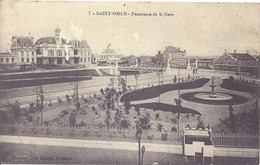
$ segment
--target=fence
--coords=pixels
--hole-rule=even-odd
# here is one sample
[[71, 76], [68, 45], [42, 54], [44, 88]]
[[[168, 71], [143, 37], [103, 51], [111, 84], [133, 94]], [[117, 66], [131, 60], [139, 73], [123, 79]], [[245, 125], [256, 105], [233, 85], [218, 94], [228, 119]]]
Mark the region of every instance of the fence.
[[[104, 140], [127, 141], [137, 141], [136, 137], [136, 133], [132, 131], [120, 130], [110, 130], [102, 129], [98, 130], [82, 128], [71, 128], [69, 127], [65, 128], [53, 127], [51, 126], [47, 127], [43, 126], [41, 130], [41, 127], [30, 126], [16, 125], [0, 125], [0, 134], [3, 135], [12, 135], [27, 136], [54, 137], [79, 139], [100, 140]], [[158, 132], [155, 133], [143, 132], [141, 141], [144, 142], [155, 143], [178, 144], [182, 144], [182, 134], [177, 132], [175, 133], [167, 133], [167, 137], [165, 139], [165, 134]]]
[[213, 134], [212, 137], [212, 139], [214, 146], [219, 147], [224, 147], [249, 148], [259, 148], [259, 135], [255, 134]]
[[[80, 139], [99, 140], [103, 140], [126, 141], [137, 141], [136, 137], [136, 133], [134, 131], [118, 130], [112, 130], [102, 129], [96, 130], [87, 128], [53, 127], [54, 126], [43, 127], [29, 126], [17, 125], [0, 125], [0, 135], [9, 135], [32, 136], [50, 137], [67, 138]], [[245, 148], [259, 148], [259, 138], [258, 134], [212, 134], [212, 139], [214, 146], [219, 147], [224, 147]], [[183, 144], [183, 132], [168, 132], [165, 138], [165, 133], [157, 132], [143, 132], [141, 142], [155, 143], [176, 144]]]

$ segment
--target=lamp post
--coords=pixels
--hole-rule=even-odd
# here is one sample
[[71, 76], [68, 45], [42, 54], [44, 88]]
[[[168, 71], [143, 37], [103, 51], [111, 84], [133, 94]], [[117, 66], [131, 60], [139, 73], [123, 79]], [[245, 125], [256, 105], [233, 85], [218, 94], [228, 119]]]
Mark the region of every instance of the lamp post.
[[145, 150], [145, 146], [142, 146], [141, 150], [142, 152], [142, 156], [141, 165], [143, 165], [143, 161]]
[[138, 165], [142, 165], [140, 163], [140, 157], [141, 151], [140, 150], [141, 146], [140, 142], [142, 134], [142, 132], [143, 132], [141, 128], [139, 128], [136, 133], [136, 136], [138, 140], [138, 145], [139, 143], [138, 148]]

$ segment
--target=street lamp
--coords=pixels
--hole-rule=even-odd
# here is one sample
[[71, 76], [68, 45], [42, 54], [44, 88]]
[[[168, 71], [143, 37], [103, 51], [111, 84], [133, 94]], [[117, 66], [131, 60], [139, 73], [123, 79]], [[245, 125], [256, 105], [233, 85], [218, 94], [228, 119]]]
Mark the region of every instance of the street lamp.
[[140, 152], [141, 154], [140, 150], [141, 146], [140, 144], [140, 140], [142, 135], [142, 131], [143, 132], [141, 128], [138, 128], [137, 132], [136, 133], [136, 138], [137, 136], [139, 146], [138, 149], [139, 153], [138, 151], [138, 165], [142, 165], [140, 163]]

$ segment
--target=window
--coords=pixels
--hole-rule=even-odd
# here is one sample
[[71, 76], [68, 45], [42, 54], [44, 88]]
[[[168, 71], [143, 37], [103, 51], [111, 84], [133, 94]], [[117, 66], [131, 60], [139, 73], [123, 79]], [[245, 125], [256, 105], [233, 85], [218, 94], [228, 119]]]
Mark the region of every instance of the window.
[[81, 56], [81, 61], [82, 63], [83, 59]]
[[57, 50], [57, 56], [62, 56], [62, 51], [61, 50]]
[[22, 50], [21, 52], [21, 56], [24, 56], [24, 52]]
[[3, 62], [3, 58], [1, 58], [1, 62]]
[[32, 62], [34, 62], [34, 58], [32, 58]]
[[21, 58], [21, 62], [24, 62], [24, 58]]
[[48, 56], [54, 56], [54, 50], [48, 50]]
[[14, 58], [12, 58], [12, 62], [14, 62]]
[[6, 58], [6, 62], [9, 62], [9, 58]]
[[86, 57], [84, 57], [84, 61], [86, 61]]
[[29, 56], [29, 52], [27, 50], [26, 55]]
[[27, 62], [29, 62], [29, 58], [27, 58]]
[[32, 55], [34, 55], [34, 51], [32, 51]]

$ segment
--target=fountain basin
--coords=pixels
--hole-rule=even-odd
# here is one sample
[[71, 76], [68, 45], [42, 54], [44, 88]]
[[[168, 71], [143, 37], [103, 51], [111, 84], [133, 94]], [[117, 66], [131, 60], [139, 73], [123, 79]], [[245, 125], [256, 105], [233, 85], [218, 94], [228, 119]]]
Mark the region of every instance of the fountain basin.
[[199, 93], [194, 95], [193, 97], [204, 100], [231, 100], [233, 97], [227, 94], [217, 92], [213, 94], [206, 92], [202, 93]]
[[[240, 96], [235, 94], [218, 92], [211, 93], [213, 92], [200, 91], [202, 92], [190, 92], [181, 94], [181, 98], [184, 100], [197, 103], [213, 105], [228, 105], [233, 104], [231, 105], [241, 104], [245, 103], [249, 101], [249, 99], [243, 96]], [[214, 95], [213, 97], [211, 96]]]

